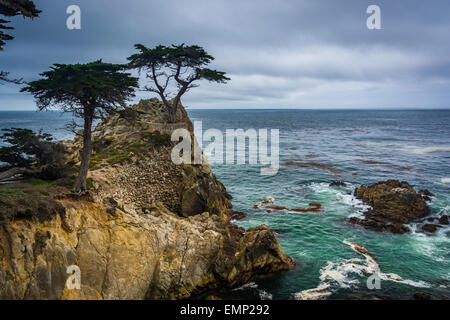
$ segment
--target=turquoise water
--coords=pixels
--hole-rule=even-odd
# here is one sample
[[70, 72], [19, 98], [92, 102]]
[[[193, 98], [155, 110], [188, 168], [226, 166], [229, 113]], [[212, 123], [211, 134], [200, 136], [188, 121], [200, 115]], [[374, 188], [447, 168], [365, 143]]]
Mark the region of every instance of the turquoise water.
[[[329, 299], [380, 297], [410, 299], [415, 291], [431, 292], [435, 297], [450, 298], [450, 227], [443, 228], [431, 236], [418, 232], [402, 235], [396, 235], [372, 232], [344, 222], [350, 215], [358, 215], [362, 207], [349, 193], [357, 186], [387, 179], [407, 180], [416, 188], [429, 188], [436, 196], [430, 205], [434, 216], [450, 213], [450, 184], [443, 183], [442, 179], [450, 177], [450, 111], [371, 111], [239, 110], [227, 111], [191, 110], [189, 114], [193, 120], [202, 120], [203, 129], [216, 128], [224, 132], [228, 128], [269, 128], [280, 129], [280, 170], [276, 176], [260, 176], [259, 167], [244, 165], [213, 165], [214, 171], [233, 197], [234, 209], [250, 214], [248, 218], [236, 223], [245, 228], [266, 223], [279, 233], [279, 240], [287, 253], [299, 262], [296, 269], [281, 275], [258, 281], [258, 289], [271, 294], [274, 299], [289, 299], [293, 293], [317, 287], [321, 282], [320, 276], [331, 287], [332, 294]], [[394, 273], [402, 277], [408, 284], [382, 280], [380, 290], [369, 290], [366, 283], [368, 274], [353, 272], [351, 261], [366, 266], [365, 258], [351, 249], [343, 240], [361, 244], [375, 256], [383, 273]], [[267, 213], [258, 209], [253, 209], [253, 205], [263, 200], [267, 195], [276, 198], [275, 204], [290, 208], [307, 207], [310, 202], [322, 203], [323, 211], [319, 213], [297, 213], [282, 211]], [[341, 175], [337, 176], [325, 170], [287, 166], [282, 163], [288, 159], [328, 164], [341, 171]], [[328, 184], [335, 180], [343, 180], [349, 185], [345, 188], [331, 188]], [[232, 292], [234, 296], [241, 294], [243, 290]]]
[[[450, 298], [450, 227], [443, 228], [431, 236], [416, 232], [400, 235], [371, 232], [345, 222], [350, 215], [358, 215], [363, 207], [349, 193], [357, 186], [387, 179], [407, 180], [417, 189], [427, 188], [436, 195], [430, 205], [434, 216], [450, 214], [450, 184], [442, 180], [450, 177], [450, 111], [332, 111], [284, 110], [189, 110], [192, 120], [202, 120], [203, 129], [214, 128], [224, 131], [228, 128], [280, 129], [280, 170], [276, 176], [260, 176], [259, 166], [241, 165], [212, 165], [214, 171], [233, 197], [234, 209], [249, 214], [248, 218], [236, 223], [246, 228], [264, 223], [276, 230], [280, 242], [287, 253], [297, 261], [297, 267], [290, 272], [257, 280], [258, 288], [216, 293], [225, 297], [257, 297], [263, 290], [275, 299], [289, 299], [293, 293], [315, 288], [322, 283], [328, 284], [332, 294], [329, 299], [380, 297], [410, 299], [415, 291], [431, 292], [436, 298]], [[62, 128], [71, 117], [54, 112], [41, 113], [31, 112], [0, 112], [0, 128], [21, 127], [37, 130], [41, 128], [61, 139], [69, 138], [73, 135]], [[381, 280], [381, 289], [369, 290], [365, 282], [370, 274], [359, 271], [368, 265], [364, 257], [356, 253], [343, 240], [361, 244], [377, 258], [382, 273], [395, 273], [406, 281], [398, 282]], [[276, 200], [275, 204], [291, 208], [306, 207], [311, 202], [321, 202], [324, 211], [318, 213], [295, 213], [283, 211], [268, 214], [252, 207], [263, 199], [272, 195]], [[287, 166], [282, 163], [287, 159], [327, 164], [343, 172], [337, 176], [325, 170]], [[349, 184], [347, 188], [332, 188], [327, 185], [334, 180], [342, 180]], [[411, 224], [413, 231], [418, 226]]]

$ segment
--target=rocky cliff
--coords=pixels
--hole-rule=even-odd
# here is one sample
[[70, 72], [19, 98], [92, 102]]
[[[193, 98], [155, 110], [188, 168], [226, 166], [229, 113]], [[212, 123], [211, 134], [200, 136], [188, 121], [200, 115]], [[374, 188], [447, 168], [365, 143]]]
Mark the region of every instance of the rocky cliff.
[[[0, 193], [9, 196], [0, 197], [0, 230], [0, 299], [172, 299], [187, 298], [208, 289], [243, 284], [256, 275], [287, 270], [293, 267], [293, 263], [280, 246], [272, 230], [267, 225], [244, 230], [230, 223], [229, 213], [231, 209], [230, 197], [223, 186], [216, 178], [207, 163], [200, 165], [174, 165], [170, 159], [171, 144], [169, 135], [175, 128], [186, 128], [192, 132], [192, 125], [183, 107], [178, 112], [178, 123], [168, 125], [163, 106], [157, 99], [143, 101], [123, 112], [103, 120], [94, 131], [94, 151], [89, 179], [90, 190], [88, 195], [81, 197], [72, 194], [63, 185], [68, 181], [36, 184], [23, 182]], [[76, 174], [80, 139], [65, 143], [68, 161]], [[77, 265], [81, 273], [81, 289], [70, 289], [67, 285], [67, 267]]]

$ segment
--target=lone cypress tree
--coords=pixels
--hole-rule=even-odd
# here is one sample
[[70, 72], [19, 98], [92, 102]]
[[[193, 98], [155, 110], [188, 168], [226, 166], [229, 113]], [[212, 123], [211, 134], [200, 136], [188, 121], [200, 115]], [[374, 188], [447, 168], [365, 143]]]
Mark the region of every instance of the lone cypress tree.
[[[7, 17], [11, 17], [21, 15], [24, 17], [33, 18], [38, 16], [41, 11], [37, 10], [34, 3], [29, 0], [0, 0], [0, 15]], [[14, 28], [7, 25], [10, 21], [0, 18], [0, 51], [2, 51], [6, 41], [14, 39], [11, 35], [5, 33], [4, 30], [11, 30]], [[0, 85], [4, 81], [19, 84], [21, 83], [21, 81], [8, 78], [9, 73], [5, 71], [0, 71]]]
[[134, 92], [138, 85], [138, 79], [122, 71], [127, 68], [123, 65], [104, 63], [100, 60], [91, 63], [70, 65], [56, 64], [50, 70], [41, 74], [42, 79], [28, 83], [21, 91], [33, 94], [36, 100], [39, 110], [46, 110], [52, 107], [59, 107], [65, 112], [71, 112], [76, 117], [84, 118], [83, 143], [80, 171], [75, 186], [77, 192], [82, 193], [87, 190], [86, 181], [92, 150], [92, 126], [94, 119], [98, 118], [125, 108], [127, 100], [134, 96]]
[[[193, 82], [203, 79], [213, 82], [224, 83], [230, 79], [225, 76], [225, 72], [205, 68], [205, 66], [211, 63], [214, 58], [206, 52], [203, 48], [198, 46], [174, 45], [170, 47], [160, 45], [152, 49], [150, 49], [141, 44], [136, 44], [135, 47], [139, 52], [133, 55], [128, 58], [130, 68], [137, 69], [141, 72], [144, 69], [147, 73], [147, 77], [151, 79], [155, 86], [146, 86], [145, 89], [150, 92], [154, 92], [159, 95], [167, 109], [169, 114], [169, 122], [172, 123], [176, 122], [176, 112], [182, 97], [189, 89], [199, 86]], [[175, 82], [176, 92], [169, 92], [172, 78]]]

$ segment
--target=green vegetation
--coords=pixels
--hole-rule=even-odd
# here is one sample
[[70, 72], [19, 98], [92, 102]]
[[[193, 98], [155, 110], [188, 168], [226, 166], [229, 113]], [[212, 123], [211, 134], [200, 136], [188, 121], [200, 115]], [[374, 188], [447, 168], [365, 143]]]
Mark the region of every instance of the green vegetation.
[[[2, 51], [6, 42], [15, 38], [10, 35], [5, 33], [4, 30], [10, 30], [15, 29], [8, 25], [10, 21], [2, 19], [1, 16], [8, 17], [12, 17], [20, 15], [27, 18], [33, 18], [38, 16], [41, 11], [37, 10], [33, 1], [27, 0], [0, 0], [0, 51]], [[3, 82], [8, 82], [17, 84], [21, 84], [23, 82], [19, 79], [9, 79], [8, 77], [9, 73], [5, 71], [0, 71], [0, 85]]]
[[170, 136], [166, 134], [162, 134], [158, 131], [153, 131], [155, 132], [146, 132], [142, 134], [142, 138], [145, 139], [150, 146], [157, 149], [159, 151], [161, 147], [169, 147], [172, 145], [171, 138]]
[[4, 134], [0, 136], [0, 139], [7, 143], [7, 146], [0, 147], [0, 161], [9, 164], [1, 169], [11, 169], [1, 175], [0, 179], [7, 179], [18, 173], [25, 173], [29, 175], [33, 175], [45, 179], [52, 180], [60, 178], [64, 175], [66, 167], [64, 163], [63, 149], [59, 144], [54, 143], [51, 135], [42, 132], [36, 133], [29, 129], [13, 128], [8, 129], [3, 129]]
[[0, 136], [1, 140], [10, 145], [8, 146], [0, 147], [0, 161], [7, 163], [12, 167], [24, 167], [28, 168], [32, 166], [34, 162], [38, 161], [38, 165], [44, 165], [51, 157], [56, 148], [56, 144], [52, 143], [53, 137], [49, 134], [40, 132], [36, 134], [33, 130], [17, 128], [12, 128], [8, 129], [3, 129], [4, 134]]
[[76, 192], [82, 193], [87, 190], [86, 180], [93, 148], [92, 135], [92, 126], [93, 120], [124, 109], [129, 98], [134, 97], [134, 91], [138, 86], [138, 79], [123, 71], [127, 68], [123, 65], [104, 63], [99, 60], [85, 64], [56, 64], [48, 71], [41, 74], [42, 79], [31, 82], [21, 91], [33, 94], [36, 100], [39, 110], [45, 110], [55, 107], [59, 107], [66, 112], [70, 112], [76, 117], [80, 117], [84, 119], [83, 142], [83, 148], [81, 154], [81, 164], [75, 187]]
[[87, 178], [86, 180], [86, 184], [88, 188], [93, 188], [93, 186], [94, 180], [91, 178]]
[[37, 187], [45, 187], [54, 186], [58, 185], [58, 181], [47, 181], [40, 179], [34, 178], [29, 180], [26, 182], [32, 186]]
[[17, 188], [13, 188], [4, 186], [1, 186], [0, 189], [0, 199], [3, 198], [14, 198], [22, 196], [25, 196], [27, 193], [24, 191]]
[[166, 134], [162, 134], [158, 131], [153, 132], [145, 132], [140, 135], [140, 138], [133, 138], [131, 142], [121, 143], [116, 142], [114, 138], [110, 138], [94, 139], [94, 145], [93, 152], [90, 163], [90, 169], [95, 170], [100, 168], [104, 165], [110, 165], [119, 164], [131, 159], [132, 155], [141, 154], [155, 150], [159, 151], [164, 147], [170, 147], [172, 144], [170, 136]]
[[[224, 83], [229, 80], [225, 72], [204, 68], [215, 59], [205, 51], [202, 47], [194, 45], [189, 47], [184, 44], [168, 46], [159, 45], [154, 48], [148, 48], [141, 44], [136, 44], [135, 47], [139, 52], [128, 58], [130, 69], [137, 69], [146, 73], [148, 78], [153, 82], [154, 86], [145, 86], [146, 91], [157, 93], [159, 95], [167, 109], [170, 123], [176, 123], [176, 115], [182, 96], [192, 88], [198, 86], [195, 82], [203, 79], [211, 82]], [[177, 91], [173, 93], [168, 92], [171, 80], [174, 80]]]

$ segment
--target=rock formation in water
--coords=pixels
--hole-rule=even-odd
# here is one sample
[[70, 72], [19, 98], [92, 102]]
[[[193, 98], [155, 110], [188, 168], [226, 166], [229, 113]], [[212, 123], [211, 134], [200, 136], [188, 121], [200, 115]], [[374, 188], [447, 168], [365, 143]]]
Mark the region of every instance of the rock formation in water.
[[425, 217], [430, 214], [430, 210], [426, 202], [422, 193], [416, 192], [412, 186], [406, 182], [401, 182], [397, 180], [389, 180], [374, 184], [370, 186], [363, 186], [356, 188], [354, 193], [356, 197], [372, 207], [363, 213], [364, 219], [353, 217], [348, 220], [352, 223], [358, 224], [369, 230], [380, 231], [384, 231], [401, 234], [411, 231], [405, 225], [417, 219]]
[[[271, 229], [264, 225], [246, 230], [231, 224], [228, 214], [231, 209], [230, 197], [223, 186], [216, 178], [207, 163], [200, 165], [174, 165], [170, 158], [171, 144], [169, 135], [176, 128], [186, 128], [192, 132], [192, 125], [184, 109], [179, 107], [177, 124], [168, 124], [164, 106], [156, 99], [143, 101], [119, 114], [111, 116], [98, 125], [94, 132], [94, 150], [89, 177], [90, 194], [81, 197], [71, 194], [67, 188], [51, 183], [44, 186], [29, 184], [27, 193], [12, 184], [8, 192], [0, 193], [0, 285], [0, 299], [172, 299], [187, 298], [206, 290], [223, 286], [231, 287], [244, 284], [256, 275], [292, 269], [294, 263], [284, 252]], [[66, 283], [68, 278], [67, 267], [77, 265], [81, 273], [81, 289], [70, 289]], [[68, 152], [68, 161], [76, 171], [81, 140], [64, 143]], [[10, 196], [2, 198], [2, 193]]]
[[309, 207], [307, 208], [293, 208], [291, 209], [284, 206], [274, 205], [275, 201], [275, 198], [271, 196], [266, 196], [265, 200], [262, 201], [254, 205], [253, 208], [257, 209], [266, 210], [264, 211], [268, 213], [272, 213], [275, 211], [279, 211], [284, 210], [292, 212], [306, 213], [309, 212], [320, 212], [322, 207], [323, 206], [319, 203], [314, 203], [316, 202], [309, 203]]

